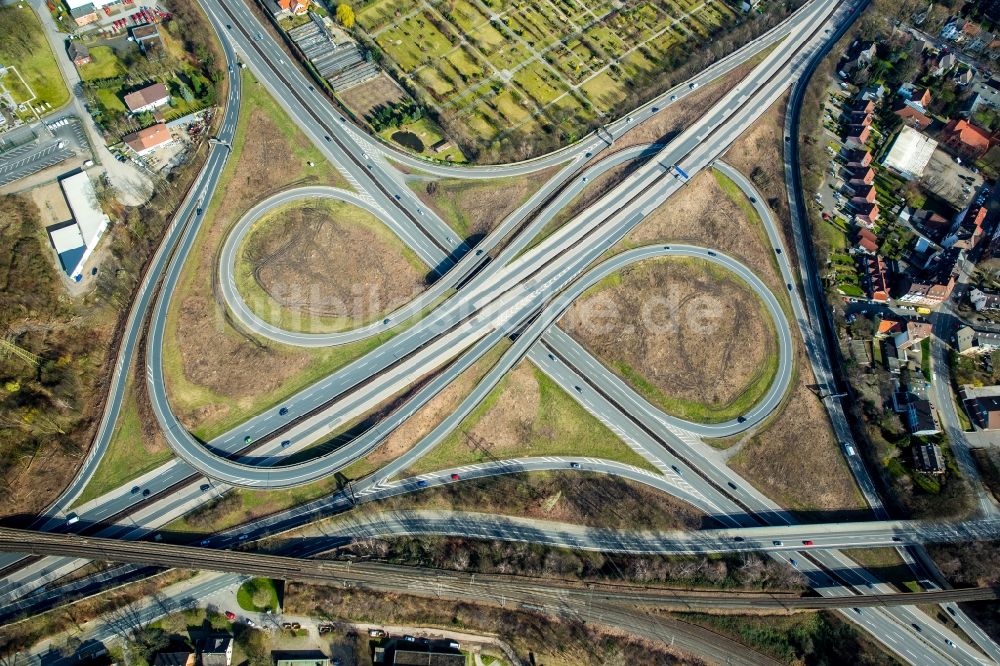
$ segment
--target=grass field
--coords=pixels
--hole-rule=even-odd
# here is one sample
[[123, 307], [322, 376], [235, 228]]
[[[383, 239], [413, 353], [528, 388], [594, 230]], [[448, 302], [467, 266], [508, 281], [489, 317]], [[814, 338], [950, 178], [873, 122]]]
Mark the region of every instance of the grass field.
[[[48, 104], [53, 111], [69, 101], [69, 93], [64, 82], [53, 53], [45, 36], [39, 19], [32, 9], [23, 3], [20, 7], [9, 6], [0, 8], [0, 33], [4, 38], [0, 40], [0, 64], [7, 66], [14, 66], [37, 98], [34, 103], [38, 108]], [[46, 109], [40, 108], [39, 113], [44, 114]]]
[[92, 62], [79, 66], [78, 71], [83, 81], [90, 81], [115, 77], [126, 73], [125, 67], [110, 46], [95, 46], [89, 49]]
[[91, 479], [73, 506], [79, 505], [113, 490], [128, 481], [152, 470], [172, 457], [172, 451], [161, 438], [145, 438], [132, 380], [130, 380], [118, 420], [109, 445]]
[[[529, 456], [564, 455], [589, 456], [622, 462], [653, 471], [654, 467], [631, 449], [536, 367], [523, 361], [501, 381], [452, 434], [407, 470], [407, 474], [415, 474], [498, 458]], [[474, 449], [471, 445], [474, 439], [483, 445]]]
[[279, 596], [275, 581], [268, 578], [253, 578], [239, 585], [236, 597], [237, 603], [241, 609], [253, 612], [277, 611], [279, 607]]

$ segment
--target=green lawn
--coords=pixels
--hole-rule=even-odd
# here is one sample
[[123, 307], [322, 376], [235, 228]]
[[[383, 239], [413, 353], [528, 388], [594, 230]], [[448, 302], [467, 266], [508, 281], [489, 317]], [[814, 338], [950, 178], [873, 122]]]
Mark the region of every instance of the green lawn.
[[[532, 456], [588, 456], [621, 462], [656, 472], [654, 467], [630, 448], [534, 365], [528, 365], [527, 369], [538, 386], [539, 398], [536, 415], [530, 427], [526, 428], [517, 447], [493, 448], [492, 457], [505, 458]], [[494, 409], [504, 409], [513, 398], [508, 374], [463, 421], [455, 431], [408, 469], [404, 475], [412, 475], [462, 465], [483, 462], [490, 459], [489, 454], [471, 448], [466, 440], [465, 432], [471, 432], [487, 413]]]
[[162, 451], [151, 452], [143, 445], [143, 434], [135, 395], [130, 379], [112, 438], [92, 478], [73, 506], [79, 505], [98, 497], [155, 468], [172, 457], [172, 451], [165, 445]]
[[117, 91], [108, 89], [99, 89], [94, 92], [99, 104], [109, 112], [118, 111], [122, 113], [129, 113], [122, 99], [119, 95]]
[[92, 61], [77, 68], [82, 80], [86, 81], [113, 78], [126, 73], [126, 69], [111, 47], [105, 46], [95, 46], [89, 49]]
[[253, 578], [243, 583], [237, 590], [237, 603], [241, 609], [253, 612], [264, 612], [268, 610], [274, 612], [279, 609], [279, 600], [277, 587], [274, 580], [267, 578]]
[[53, 111], [69, 101], [69, 93], [63, 80], [53, 53], [44, 34], [40, 20], [31, 8], [22, 2], [22, 8], [11, 6], [0, 8], [0, 33], [3, 37], [0, 41], [0, 63], [6, 66], [14, 66], [37, 98], [34, 102], [36, 106], [48, 103]]

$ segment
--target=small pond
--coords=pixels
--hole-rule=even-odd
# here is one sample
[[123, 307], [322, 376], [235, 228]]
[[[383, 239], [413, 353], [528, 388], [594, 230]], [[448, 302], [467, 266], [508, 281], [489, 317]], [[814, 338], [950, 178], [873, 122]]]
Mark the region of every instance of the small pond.
[[424, 150], [424, 145], [420, 138], [415, 133], [407, 131], [397, 131], [391, 135], [391, 139], [394, 141], [416, 153], [422, 153]]

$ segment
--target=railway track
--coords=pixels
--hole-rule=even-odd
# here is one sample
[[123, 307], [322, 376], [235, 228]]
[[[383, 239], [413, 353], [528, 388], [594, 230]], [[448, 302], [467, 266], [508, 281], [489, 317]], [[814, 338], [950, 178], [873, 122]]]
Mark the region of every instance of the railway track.
[[1000, 589], [991, 587], [943, 590], [929, 592], [867, 595], [860, 597], [813, 597], [782, 594], [731, 592], [720, 593], [687, 591], [620, 584], [585, 584], [519, 576], [476, 575], [432, 569], [367, 562], [346, 562], [237, 551], [227, 551], [152, 542], [122, 542], [118, 540], [0, 528], [0, 551], [65, 556], [167, 568], [179, 568], [268, 577], [284, 580], [363, 587], [371, 590], [401, 592], [423, 596], [465, 598], [471, 589], [515, 599], [520, 593], [527, 600], [554, 599], [660, 607], [806, 610], [872, 607], [991, 600], [1000, 598]]

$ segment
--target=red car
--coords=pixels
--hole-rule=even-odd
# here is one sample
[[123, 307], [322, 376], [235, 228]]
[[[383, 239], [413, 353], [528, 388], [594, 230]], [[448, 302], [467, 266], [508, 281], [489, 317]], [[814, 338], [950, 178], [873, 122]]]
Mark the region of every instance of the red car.
[[460, 478], [458, 474], [457, 473], [453, 473], [452, 475], [451, 473], [451, 479], [455, 481], [459, 480]]
[[236, 616], [233, 612], [229, 611], [225, 611], [225, 616], [228, 620], [232, 621], [236, 619]]
[[807, 546], [811, 546], [813, 545], [813, 541], [811, 540], [804, 540], [802, 543]]

